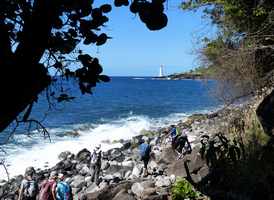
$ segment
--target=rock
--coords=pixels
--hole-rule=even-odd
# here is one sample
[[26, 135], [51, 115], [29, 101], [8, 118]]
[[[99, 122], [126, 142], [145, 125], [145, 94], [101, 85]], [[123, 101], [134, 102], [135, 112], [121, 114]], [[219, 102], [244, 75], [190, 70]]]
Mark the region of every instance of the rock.
[[90, 150], [89, 152], [86, 148], [84, 149], [83, 149], [77, 153], [76, 158], [76, 160], [80, 162], [89, 163], [90, 161], [90, 154], [91, 156]]
[[90, 176], [90, 168], [85, 164], [82, 168], [79, 173], [84, 176], [86, 176], [88, 173]]
[[111, 164], [107, 161], [105, 161], [103, 160], [101, 165], [101, 169], [104, 170], [108, 169], [108, 168], [110, 165]]
[[104, 179], [102, 180], [109, 181], [111, 180], [114, 179], [114, 176], [110, 174], [108, 174], [102, 178]]
[[128, 194], [124, 189], [119, 192], [114, 196], [113, 200], [135, 200], [135, 199], [132, 195]]
[[121, 180], [123, 178], [121, 174], [122, 173], [117, 172], [112, 175], [114, 176], [112, 177], [117, 178]]
[[110, 199], [111, 195], [110, 197], [109, 189], [110, 188], [106, 187], [101, 190], [96, 191], [91, 193], [86, 193], [86, 195], [84, 195], [83, 199], [90, 200], [106, 200]]
[[122, 151], [118, 148], [115, 148], [108, 151], [108, 157], [110, 161], [116, 160], [114, 161], [120, 162], [124, 161], [125, 157], [125, 156]]
[[198, 173], [202, 179], [206, 177], [209, 173], [209, 169], [207, 165], [204, 166], [200, 169]]
[[92, 193], [99, 190], [98, 186], [94, 183], [93, 183], [87, 187], [85, 191], [87, 193]]
[[87, 176], [86, 178], [85, 176], [85, 182], [89, 185], [90, 182], [91, 184], [92, 177], [91, 176]]
[[150, 196], [156, 194], [156, 188], [145, 188], [143, 192], [143, 199], [148, 199], [149, 197]]
[[131, 173], [131, 171], [127, 171], [125, 174], [124, 178], [126, 179], [130, 177]]
[[61, 160], [66, 160], [71, 153], [70, 151], [63, 151], [65, 152], [61, 152], [58, 156], [58, 159]]
[[201, 169], [205, 164], [206, 166], [206, 162], [203, 158], [202, 160], [201, 154], [197, 151], [200, 151], [196, 148], [194, 148], [191, 154], [187, 155], [186, 158], [189, 162], [187, 162], [188, 168], [190, 172], [191, 173], [195, 173]]
[[186, 162], [182, 159], [175, 161], [171, 164], [168, 166], [167, 173], [168, 175], [172, 175], [172, 174], [176, 176], [185, 177], [187, 177], [187, 173], [185, 168], [184, 166], [184, 162]]
[[129, 149], [131, 146], [131, 141], [126, 141], [123, 143], [123, 147], [122, 145], [121, 150], [124, 150], [122, 151]]
[[74, 131], [70, 131], [64, 132], [64, 135], [76, 137], [80, 136], [80, 133], [76, 130], [72, 130]]
[[73, 181], [71, 183], [71, 187], [76, 188], [81, 188], [86, 184], [85, 179], [84, 177], [80, 175], [77, 175], [73, 177]]
[[144, 188], [141, 183], [137, 183], [139, 182], [135, 183], [134, 183], [131, 188], [132, 192], [138, 197], [141, 197], [143, 193], [144, 189]]
[[162, 153], [161, 153], [159, 158], [156, 161], [158, 164], [163, 163], [167, 164], [172, 163], [175, 161], [176, 161], [176, 155], [172, 148], [170, 147], [166, 147], [168, 148], [164, 148]]
[[52, 170], [57, 171], [68, 171], [73, 169], [74, 165], [70, 160], [65, 160], [61, 161], [55, 165], [52, 169]]
[[199, 183], [202, 179], [200, 175], [198, 174], [191, 174], [191, 178], [194, 183]]
[[133, 168], [134, 166], [134, 162], [132, 161], [123, 161], [122, 164], [122, 166]]
[[170, 174], [170, 180], [172, 184], [176, 182], [176, 177], [173, 173], [171, 176]]
[[171, 185], [172, 183], [170, 179], [170, 177], [166, 177], [158, 176], [156, 179], [155, 186], [160, 187], [167, 187]]
[[69, 183], [70, 185], [73, 180], [71, 177], [70, 177], [69, 177], [65, 179], [65, 182]]
[[153, 160], [150, 160], [148, 164], [148, 169], [152, 170], [152, 171], [157, 169], [158, 168], [158, 164]]
[[267, 95], [259, 105], [257, 108], [256, 113], [261, 124], [263, 128], [264, 132], [270, 136], [273, 136], [274, 134], [274, 124], [273, 120], [274, 116], [274, 90], [268, 95]]
[[135, 166], [134, 167], [132, 171], [132, 175], [131, 173], [132, 178], [136, 178], [140, 177], [140, 176], [142, 172], [142, 165], [139, 164]]

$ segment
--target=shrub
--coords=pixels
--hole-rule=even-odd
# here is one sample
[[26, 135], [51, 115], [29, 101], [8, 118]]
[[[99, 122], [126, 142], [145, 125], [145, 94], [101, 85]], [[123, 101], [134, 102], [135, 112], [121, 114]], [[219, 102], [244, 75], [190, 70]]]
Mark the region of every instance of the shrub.
[[188, 198], [190, 199], [194, 199], [199, 196], [197, 192], [195, 191], [193, 187], [187, 180], [183, 179], [178, 179], [172, 187], [171, 192], [172, 190], [172, 200], [180, 200]]

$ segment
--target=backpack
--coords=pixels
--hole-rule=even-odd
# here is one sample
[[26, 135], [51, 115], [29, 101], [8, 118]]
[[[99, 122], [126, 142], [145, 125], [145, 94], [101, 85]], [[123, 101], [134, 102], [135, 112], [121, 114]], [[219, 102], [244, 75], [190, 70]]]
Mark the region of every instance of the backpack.
[[51, 180], [47, 180], [43, 183], [42, 184], [40, 191], [39, 200], [51, 200], [52, 198], [52, 189], [53, 185], [57, 182]]
[[29, 198], [33, 198], [36, 197], [37, 193], [38, 195], [38, 187], [36, 181], [32, 180], [28, 180], [27, 182], [26, 180], [26, 187], [25, 187], [23, 192], [24, 196], [25, 197]]
[[139, 147], [141, 157], [143, 157], [147, 156], [150, 152], [150, 145], [145, 143], [142, 143]]
[[72, 198], [71, 188], [69, 184], [63, 181], [62, 181], [58, 183], [57, 186], [57, 200], [71, 200]]
[[171, 133], [171, 137], [174, 138], [177, 136], [177, 130], [174, 126], [174, 128], [172, 128]]
[[91, 157], [91, 164], [94, 164], [92, 165], [97, 164], [100, 162], [101, 158], [101, 151], [98, 152], [94, 151]]

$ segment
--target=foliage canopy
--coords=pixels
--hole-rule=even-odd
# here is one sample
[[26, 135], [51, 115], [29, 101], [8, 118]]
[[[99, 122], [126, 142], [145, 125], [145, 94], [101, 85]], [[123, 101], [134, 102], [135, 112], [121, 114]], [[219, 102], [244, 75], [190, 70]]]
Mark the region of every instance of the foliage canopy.
[[[37, 101], [39, 93], [47, 88], [47, 97], [55, 99], [60, 102], [69, 100], [73, 98], [66, 94], [61, 87], [55, 91], [51, 86], [55, 81], [55, 74], [65, 78], [73, 77], [78, 80], [79, 88], [82, 93], [92, 93], [91, 89], [99, 82], [106, 82], [111, 79], [107, 76], [102, 74], [103, 70], [98, 59], [81, 50], [81, 45], [94, 45], [99, 46], [104, 44], [110, 37], [101, 30], [109, 20], [107, 15], [113, 7], [109, 4], [104, 4], [98, 7], [94, 7], [94, 0], [0, 0], [0, 67], [1, 71], [0, 84], [1, 95], [0, 114], [0, 131], [4, 130], [19, 114], [27, 108], [24, 117], [18, 121], [27, 121], [33, 102]], [[141, 0], [133, 0], [130, 4], [128, 0], [114, 0], [115, 7], [125, 6], [129, 6], [131, 12], [137, 14], [142, 22], [151, 30], [159, 30], [167, 25], [167, 17], [164, 13], [164, 4], [165, 0], [155, 0], [151, 1]], [[71, 66], [79, 64], [79, 66], [76, 70], [72, 70]], [[56, 73], [53, 75], [48, 73], [50, 69]]]

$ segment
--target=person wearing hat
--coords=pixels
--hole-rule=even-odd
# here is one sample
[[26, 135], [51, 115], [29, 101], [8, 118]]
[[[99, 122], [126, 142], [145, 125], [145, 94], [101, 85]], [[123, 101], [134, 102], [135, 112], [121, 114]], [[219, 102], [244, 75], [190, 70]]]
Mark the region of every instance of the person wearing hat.
[[25, 171], [25, 176], [22, 182], [20, 187], [18, 200], [35, 200], [38, 193], [38, 185], [36, 181], [35, 181], [33, 177], [34, 177], [35, 171], [33, 167], [27, 167]]
[[101, 160], [102, 156], [101, 145], [99, 144], [95, 146], [95, 150], [94, 148], [92, 155], [91, 153], [91, 163], [90, 165], [92, 182], [95, 182], [98, 186], [99, 184], [99, 176], [101, 168]]
[[39, 197], [39, 200], [56, 200], [56, 188], [57, 182], [56, 182], [58, 175], [59, 174], [55, 171], [52, 171], [50, 174], [50, 175], [49, 179], [44, 181], [41, 185]]

